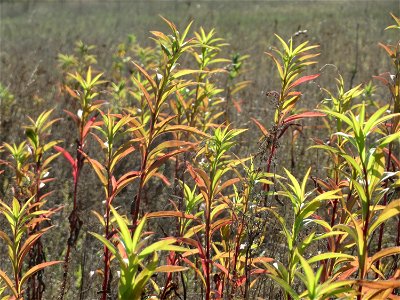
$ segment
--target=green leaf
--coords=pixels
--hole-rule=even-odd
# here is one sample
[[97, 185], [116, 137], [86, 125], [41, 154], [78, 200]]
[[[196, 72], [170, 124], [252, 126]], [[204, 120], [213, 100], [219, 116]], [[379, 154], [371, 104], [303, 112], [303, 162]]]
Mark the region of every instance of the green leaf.
[[368, 236], [371, 236], [374, 231], [383, 223], [394, 216], [400, 214], [400, 199], [396, 199], [396, 200], [391, 201], [383, 210], [375, 221], [376, 222], [372, 223], [368, 230]]
[[101, 235], [93, 232], [89, 232], [89, 234], [93, 235], [96, 238], [105, 246], [109, 249], [112, 254], [119, 260], [120, 264], [124, 263], [123, 262], [122, 258], [117, 250], [113, 244], [107, 239]]
[[329, 252], [325, 252], [327, 253], [324, 253], [314, 256], [307, 260], [308, 263], [310, 264], [323, 260], [330, 259], [343, 258], [347, 258], [350, 260], [354, 260], [354, 256], [342, 253]]
[[[124, 219], [118, 213], [114, 208], [113, 206], [110, 206], [112, 213], [118, 224], [119, 230], [121, 234], [120, 238], [122, 243], [123, 243], [128, 254], [129, 254], [133, 252], [136, 246], [131, 238], [131, 235], [127, 225]], [[138, 226], [135, 232], [135, 236], [137, 230], [143, 228]]]
[[294, 300], [301, 300], [296, 292], [287, 282], [280, 278], [276, 276], [271, 274], [267, 274], [267, 276], [274, 280], [275, 282], [279, 284], [282, 289], [289, 294], [293, 299]]

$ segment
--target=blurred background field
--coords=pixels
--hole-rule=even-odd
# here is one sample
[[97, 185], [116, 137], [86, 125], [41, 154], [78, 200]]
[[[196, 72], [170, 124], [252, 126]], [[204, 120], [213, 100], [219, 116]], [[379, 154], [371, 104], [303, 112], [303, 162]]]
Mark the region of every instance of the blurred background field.
[[[272, 107], [264, 93], [278, 88], [277, 72], [272, 62], [264, 53], [277, 43], [274, 32], [286, 39], [300, 31], [304, 32], [297, 38], [321, 45], [319, 63], [310, 68], [310, 73], [322, 73], [317, 82], [308, 84], [300, 104], [301, 108], [314, 109], [326, 95], [319, 86], [334, 90], [338, 73], [342, 74], [347, 88], [372, 80], [372, 76], [390, 70], [390, 62], [378, 46], [379, 42], [388, 43], [397, 39], [395, 33], [383, 31], [391, 22], [390, 12], [400, 15], [399, 1], [384, 0], [380, 1], [167, 1], [51, 1], [0, 2], [0, 142], [18, 142], [23, 133], [21, 125], [26, 123], [26, 116], [37, 117], [43, 110], [55, 108], [54, 115], [65, 118], [55, 126], [53, 133], [55, 137], [64, 139], [66, 148], [73, 149], [72, 122], [66, 118], [62, 110], [70, 105], [66, 96], [60, 93], [63, 76], [58, 60], [58, 54], [73, 54], [76, 42], [80, 40], [89, 45], [96, 45], [92, 52], [97, 57], [96, 71], [105, 71], [106, 78], [113, 63], [113, 56], [118, 50], [118, 45], [134, 37], [141, 46], [156, 46], [149, 37], [151, 29], [166, 32], [167, 28], [159, 15], [167, 18], [183, 29], [190, 21], [194, 20], [192, 30], [198, 30], [201, 26], [208, 30], [215, 28], [218, 36], [224, 38], [229, 45], [224, 48], [221, 57], [230, 57], [235, 54], [249, 55], [243, 66], [242, 80], [250, 80], [251, 84], [238, 95], [240, 109], [230, 111], [230, 119], [237, 128], [251, 128], [241, 136], [243, 142], [238, 150], [247, 154], [257, 152], [256, 127], [249, 119], [256, 118], [268, 127], [272, 124]], [[68, 228], [67, 219], [70, 208], [70, 187], [69, 170], [65, 162], [60, 162], [63, 166], [56, 170], [54, 177], [63, 179], [53, 183], [57, 190], [50, 206], [67, 204], [56, 222], [66, 222], [59, 227]], [[71, 282], [71, 286], [88, 288], [84, 299], [96, 299], [96, 292], [88, 283], [88, 269], [101, 264], [99, 248], [83, 255], [74, 262], [75, 278], [87, 278], [81, 282]], [[306, 149], [312, 142], [307, 138], [311, 135], [305, 130], [295, 146], [294, 153], [296, 170], [302, 175], [308, 166], [316, 166], [322, 158], [306, 154]], [[99, 225], [88, 211], [96, 208], [101, 192], [91, 188], [93, 182], [81, 182], [80, 198], [85, 199], [82, 214], [89, 217], [82, 232]], [[49, 255], [48, 259], [61, 259], [67, 233], [54, 231], [53, 235], [46, 236]], [[54, 268], [46, 293], [45, 299], [52, 299], [57, 292], [62, 270]], [[281, 146], [285, 155], [278, 156], [276, 165], [290, 166], [289, 138]], [[165, 205], [165, 189], [161, 192], [157, 189], [151, 210]], [[379, 87], [375, 90], [384, 104], [388, 96], [384, 89]], [[83, 235], [78, 248], [94, 242], [93, 238]], [[4, 178], [0, 180], [0, 197], [5, 196], [7, 183]], [[321, 121], [313, 120], [303, 123], [310, 128]], [[76, 290], [71, 287], [67, 299], [74, 299]], [[0, 269], [7, 259], [3, 255], [0, 259]], [[132, 197], [128, 189], [126, 198]], [[324, 172], [314, 167], [315, 172]]]
[[[115, 2], [79, 1], [32, 1], [6, 2], [1, 3], [0, 39], [0, 81], [15, 97], [14, 114], [17, 110], [27, 114], [41, 110], [43, 105], [47, 107], [57, 105], [55, 97], [60, 72], [57, 66], [57, 53], [72, 53], [76, 41], [81, 40], [85, 43], [96, 45], [95, 51], [100, 69], [109, 67], [112, 62], [112, 55], [116, 50], [119, 43], [126, 41], [129, 34], [135, 35], [139, 44], [146, 46], [155, 44], [148, 38], [151, 30], [165, 30], [166, 26], [158, 15], [162, 15], [183, 28], [189, 21], [194, 20], [193, 30], [202, 26], [206, 29], [216, 28], [217, 34], [225, 39], [231, 45], [225, 48], [225, 57], [237, 52], [251, 56], [246, 65], [247, 72], [244, 76], [253, 81], [252, 85], [243, 94], [244, 110], [257, 112], [268, 109], [264, 102], [263, 91], [274, 88], [274, 67], [263, 53], [276, 43], [272, 34], [276, 33], [285, 38], [289, 37], [299, 30], [308, 30], [306, 38], [321, 45], [321, 55], [317, 69], [327, 64], [332, 64], [338, 67], [346, 82], [350, 81], [353, 71], [357, 68], [353, 83], [366, 82], [373, 76], [388, 69], [389, 61], [379, 58], [382, 50], [377, 47], [378, 42], [387, 42], [394, 37], [392, 33], [384, 33], [384, 29], [390, 21], [389, 12], [399, 13], [399, 1], [382, 1], [125, 1]], [[325, 86], [334, 82], [334, 70], [327, 68], [320, 79]], [[312, 106], [321, 99], [312, 98]]]

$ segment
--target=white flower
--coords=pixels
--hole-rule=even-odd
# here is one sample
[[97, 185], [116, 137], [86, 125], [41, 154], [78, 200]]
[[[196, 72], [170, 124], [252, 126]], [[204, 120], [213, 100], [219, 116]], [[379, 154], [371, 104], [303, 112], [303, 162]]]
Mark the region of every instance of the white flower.
[[274, 262], [273, 264], [274, 268], [278, 269], [278, 265], [277, 262]]
[[32, 156], [33, 153], [32, 149], [27, 145], [26, 146], [27, 150]]
[[163, 76], [159, 73], [157, 73], [156, 76], [157, 81], [160, 82], [162, 80]]
[[244, 250], [247, 246], [247, 244], [245, 243], [240, 245], [240, 250]]
[[39, 188], [43, 188], [45, 185], [45, 183], [41, 182], [39, 186]]
[[128, 258], [124, 258], [123, 261], [127, 266], [129, 262]]
[[49, 176], [49, 172], [47, 172], [41, 177], [43, 178], [47, 178]]
[[107, 140], [105, 143], [104, 141], [104, 145], [107, 149], [109, 146], [109, 144]]
[[95, 271], [90, 271], [89, 276], [92, 277], [94, 275]]
[[79, 109], [77, 112], [77, 117], [78, 115], [79, 119], [82, 119], [83, 112], [82, 109]]

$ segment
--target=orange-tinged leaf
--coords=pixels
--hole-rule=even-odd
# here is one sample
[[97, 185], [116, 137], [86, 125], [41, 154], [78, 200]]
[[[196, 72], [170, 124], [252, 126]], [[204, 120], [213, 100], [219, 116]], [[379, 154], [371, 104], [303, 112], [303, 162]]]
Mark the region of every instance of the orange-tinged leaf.
[[91, 165], [96, 173], [98, 177], [103, 185], [103, 186], [107, 186], [107, 174], [106, 170], [102, 164], [96, 160], [88, 157], [85, 153], [84, 155], [85, 157]]
[[206, 282], [202, 273], [200, 269], [196, 267], [196, 265], [188, 259], [184, 257], [181, 259], [192, 268], [197, 274], [201, 279], [204, 285], [205, 286], [206, 286]]
[[391, 58], [394, 54], [394, 53], [388, 46], [381, 43], [377, 44], [384, 49], [389, 55]]
[[154, 91], [154, 89], [155, 89], [157, 85], [151, 76], [140, 66], [134, 62], [132, 62], [136, 68], [140, 69], [139, 70], [145, 77], [149, 82], [151, 85]]
[[65, 89], [71, 97], [78, 99], [79, 97], [75, 91], [70, 88], [66, 85], [64, 87]]
[[132, 171], [125, 174], [115, 183], [112, 185], [114, 186], [112, 196], [114, 197], [126, 186], [132, 182], [140, 176], [140, 172], [138, 171]]
[[197, 129], [193, 127], [184, 125], [171, 125], [167, 127], [162, 131], [165, 132], [182, 131], [194, 133], [200, 135], [204, 137], [209, 138], [210, 136], [204, 132]]
[[358, 280], [357, 282], [358, 284], [363, 286], [364, 287], [372, 289], [381, 290], [392, 288], [396, 288], [400, 287], [400, 280], [378, 280], [374, 281], [362, 280]]
[[0, 271], [0, 277], [6, 284], [11, 290], [14, 296], [17, 297], [18, 297], [18, 293], [12, 281], [6, 274], [6, 273], [1, 270]]
[[278, 69], [279, 74], [281, 79], [285, 78], [284, 77], [284, 74], [283, 69], [280, 63], [277, 59], [273, 54], [269, 53], [266, 52], [267, 55], [271, 57], [271, 58], [275, 63]]
[[228, 187], [240, 181], [240, 179], [238, 178], [233, 178], [231, 179], [230, 179], [224, 182], [221, 186], [216, 189], [215, 194], [219, 194], [217, 193], [221, 192]]
[[133, 76], [132, 78], [143, 94], [150, 109], [153, 114], [154, 114], [154, 105], [153, 105], [151, 97], [147, 90], [139, 80], [138, 80]]
[[79, 124], [80, 120], [77, 115], [67, 110], [64, 110], [64, 111], [67, 115], [71, 117], [76, 124]]
[[188, 267], [173, 265], [164, 265], [156, 268], [155, 272], [161, 272], [165, 273], [178, 272], [185, 271], [189, 269]]
[[166, 176], [160, 173], [156, 172], [157, 173], [153, 173], [153, 176], [157, 177], [161, 179], [165, 185], [170, 186], [171, 184], [171, 183]]
[[301, 84], [315, 79], [321, 75], [319, 74], [314, 74], [312, 75], [304, 76], [298, 79], [289, 86], [287, 90], [289, 90]]
[[267, 129], [257, 120], [255, 118], [251, 118], [252, 121], [256, 124], [263, 134], [264, 136], [268, 136], [268, 134], [269, 134]]
[[287, 123], [288, 123], [295, 120], [300, 119], [307, 118], [322, 117], [326, 116], [326, 114], [319, 112], [305, 112], [303, 113], [292, 115], [287, 118], [282, 122]]
[[53, 261], [49, 262], [45, 262], [37, 265], [33, 267], [26, 272], [21, 279], [20, 284], [21, 287], [27, 279], [34, 274], [39, 271], [47, 267], [57, 264], [63, 263], [63, 261]]
[[150, 218], [169, 217], [175, 217], [188, 219], [199, 220], [197, 217], [191, 214], [185, 214], [184, 212], [178, 211], [155, 211], [157, 212], [152, 212], [147, 214], [147, 217]]
[[383, 249], [380, 251], [374, 254], [371, 258], [370, 265], [371, 265], [376, 261], [384, 257], [394, 255], [400, 254], [400, 246], [396, 246], [398, 247], [391, 247]]
[[162, 156], [158, 158], [147, 168], [146, 173], [146, 174], [151, 172], [156, 169], [157, 169], [162, 165], [168, 160], [172, 157], [180, 153], [186, 152], [187, 151], [191, 149], [189, 148], [182, 148], [184, 149], [175, 150], [165, 154]]
[[23, 262], [24, 258], [36, 241], [47, 231], [54, 226], [49, 226], [51, 227], [48, 227], [36, 232], [36, 233], [29, 236], [20, 249], [20, 251], [18, 257], [18, 265], [22, 267]]
[[92, 127], [93, 124], [94, 126], [94, 123], [97, 117], [97, 113], [95, 116], [91, 117], [91, 118], [85, 125], [83, 129], [81, 138], [83, 141], [86, 137], [88, 133]]

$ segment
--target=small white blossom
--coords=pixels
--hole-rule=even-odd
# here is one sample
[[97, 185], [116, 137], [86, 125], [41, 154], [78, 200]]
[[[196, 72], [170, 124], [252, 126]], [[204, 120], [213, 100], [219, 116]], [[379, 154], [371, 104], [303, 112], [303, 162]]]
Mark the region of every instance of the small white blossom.
[[273, 265], [274, 268], [278, 269], [278, 265], [277, 262], [274, 262]]
[[28, 152], [32, 155], [33, 153], [31, 148], [27, 145], [26, 147]]
[[157, 81], [161, 81], [163, 77], [160, 73], [157, 73], [156, 75]]
[[240, 245], [240, 250], [244, 250], [247, 246], [247, 245], [248, 244], [244, 243]]
[[45, 183], [41, 182], [39, 186], [39, 188], [43, 188], [45, 185]]
[[95, 271], [90, 271], [89, 276], [92, 277], [94, 275]]
[[82, 109], [79, 109], [77, 112], [77, 117], [78, 115], [79, 119], [82, 119], [83, 113]]
[[47, 172], [41, 177], [43, 178], [47, 178], [49, 176], [49, 172]]
[[104, 141], [104, 145], [107, 149], [109, 146], [109, 144], [107, 140], [105, 143]]
[[123, 261], [127, 266], [129, 262], [128, 258], [124, 258]]

